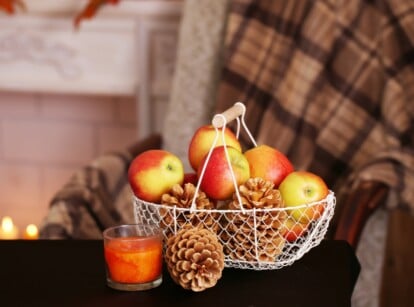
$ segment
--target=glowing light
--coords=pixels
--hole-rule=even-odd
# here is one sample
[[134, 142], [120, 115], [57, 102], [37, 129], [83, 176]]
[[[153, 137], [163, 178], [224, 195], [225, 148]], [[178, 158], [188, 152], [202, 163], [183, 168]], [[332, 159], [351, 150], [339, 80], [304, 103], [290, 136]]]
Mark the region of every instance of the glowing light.
[[24, 239], [38, 239], [39, 234], [37, 226], [33, 224], [29, 224], [26, 228], [24, 236]]
[[4, 216], [1, 223], [0, 234], [0, 239], [18, 239], [18, 230], [16, 226], [15, 226], [11, 217], [7, 216]]

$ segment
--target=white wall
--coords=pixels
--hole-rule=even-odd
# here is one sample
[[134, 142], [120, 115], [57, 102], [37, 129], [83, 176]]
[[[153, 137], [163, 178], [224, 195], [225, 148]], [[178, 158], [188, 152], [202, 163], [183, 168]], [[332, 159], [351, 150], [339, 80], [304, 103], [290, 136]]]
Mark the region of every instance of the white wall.
[[78, 31], [73, 30], [73, 18], [80, 7], [88, 1], [81, 0], [24, 0], [29, 10], [10, 16], [0, 13], [0, 126], [0, 218], [10, 215], [21, 231], [30, 223], [39, 224], [46, 213], [51, 197], [68, 179], [73, 172], [104, 152], [124, 147], [161, 127], [173, 72], [177, 34], [182, 6], [182, 0], [161, 0], [143, 1], [123, 0], [116, 6], [105, 6], [92, 21], [84, 21]]
[[101, 153], [122, 148], [137, 140], [135, 97], [97, 96], [21, 93], [9, 92], [0, 92], [0, 218], [6, 215], [11, 216], [20, 229], [24, 229], [28, 223], [40, 224], [41, 219], [46, 213], [49, 201], [58, 188], [62, 186], [73, 172]]

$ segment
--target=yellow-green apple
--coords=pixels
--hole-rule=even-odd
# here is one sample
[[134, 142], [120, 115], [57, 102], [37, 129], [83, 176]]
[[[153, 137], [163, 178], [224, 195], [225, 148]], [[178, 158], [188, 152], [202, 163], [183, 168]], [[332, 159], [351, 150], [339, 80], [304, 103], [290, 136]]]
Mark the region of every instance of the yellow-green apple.
[[[250, 178], [250, 173], [248, 161], [244, 156], [242, 152], [237, 149], [230, 146], [220, 146], [214, 148], [209, 160], [207, 160], [207, 156], [203, 159], [198, 169], [197, 174], [201, 181], [200, 188], [205, 192], [207, 196], [215, 200], [225, 200], [230, 198], [235, 191], [235, 188], [232, 175], [232, 171], [233, 171], [237, 186], [241, 185]], [[225, 148], [227, 148], [231, 169], [229, 167], [225, 152]], [[205, 163], [207, 163], [203, 176], [201, 177], [202, 170]]]
[[283, 237], [289, 242], [293, 242], [306, 233], [309, 224], [305, 224], [301, 223], [290, 217], [283, 222], [283, 223], [280, 229], [280, 232]]
[[[310, 205], [309, 204], [323, 200], [329, 194], [329, 190], [323, 179], [314, 173], [306, 171], [295, 171], [288, 174], [278, 187], [284, 201], [286, 207], [291, 208], [288, 210], [291, 216], [298, 222], [306, 224], [319, 218], [323, 212], [325, 205], [323, 202]], [[301, 208], [294, 208], [301, 205], [307, 205]]]
[[174, 184], [182, 184], [184, 176], [184, 168], [181, 160], [175, 155], [165, 150], [160, 150], [154, 149], [152, 150], [147, 150], [136, 156], [130, 165], [128, 172], [128, 179], [131, 187], [135, 195], [141, 199], [150, 202], [159, 202], [162, 195], [170, 190]]
[[[214, 140], [216, 136], [216, 132], [215, 128], [211, 125], [205, 125], [198, 128], [192, 137], [189, 145], [188, 152], [188, 157], [190, 164], [196, 172], [203, 159], [209, 151], [213, 144]], [[230, 129], [226, 127], [224, 131], [224, 135], [225, 145], [223, 142], [223, 138], [220, 129], [218, 138], [215, 147], [226, 145], [231, 146], [241, 151], [241, 147], [240, 143], [234, 133]]]
[[259, 177], [265, 179], [265, 180], [273, 182], [276, 187], [280, 186], [279, 185], [286, 176], [294, 170], [293, 166], [289, 159], [282, 153], [276, 149], [267, 145], [260, 145], [258, 146], [247, 150], [244, 154], [248, 161], [250, 166], [250, 174], [252, 178]]

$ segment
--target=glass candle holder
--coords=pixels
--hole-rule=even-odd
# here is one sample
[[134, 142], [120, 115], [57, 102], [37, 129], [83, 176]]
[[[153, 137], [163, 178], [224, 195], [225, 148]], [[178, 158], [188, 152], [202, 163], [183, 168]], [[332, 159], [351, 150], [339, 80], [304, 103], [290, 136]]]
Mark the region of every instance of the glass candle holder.
[[162, 268], [163, 236], [162, 231], [157, 225], [136, 224], [115, 226], [107, 229], [103, 232], [104, 244], [104, 253], [106, 265], [107, 281], [107, 285], [112, 288], [119, 290], [130, 291], [147, 290], [159, 286], [162, 282]]

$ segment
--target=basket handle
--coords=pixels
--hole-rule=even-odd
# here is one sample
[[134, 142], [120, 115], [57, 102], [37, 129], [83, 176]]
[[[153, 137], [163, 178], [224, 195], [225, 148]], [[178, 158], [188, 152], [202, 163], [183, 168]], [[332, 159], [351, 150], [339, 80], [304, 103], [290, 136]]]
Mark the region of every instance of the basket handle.
[[215, 115], [212, 120], [212, 125], [216, 128], [220, 128], [224, 126], [229, 122], [241, 116], [244, 116], [246, 109], [245, 105], [240, 102], [236, 102], [233, 106], [224, 111], [223, 113]]
[[[238, 131], [240, 127], [240, 121], [239, 116], [241, 119], [241, 123], [246, 132], [255, 146], [257, 145], [252, 135], [246, 125], [244, 119], [246, 108], [244, 104], [240, 102], [236, 102], [234, 105], [220, 114], [216, 114], [213, 118], [212, 123], [215, 129], [216, 135], [212, 145], [205, 159], [205, 162], [201, 172], [200, 177], [198, 181], [193, 199], [191, 205], [190, 212], [194, 212], [196, 208], [195, 200], [198, 194], [202, 179], [208, 163], [212, 152], [214, 148], [217, 143], [219, 136], [219, 129], [221, 129], [222, 142], [226, 145], [224, 132], [226, 128], [227, 123], [237, 118], [238, 126]], [[235, 191], [242, 213], [244, 213], [244, 209], [242, 203], [234, 173], [231, 171], [233, 183], [234, 183]], [[232, 166], [231, 166], [228, 152], [226, 146], [224, 146], [224, 149], [229, 168], [232, 170]], [[237, 132], [237, 138], [239, 133]]]

